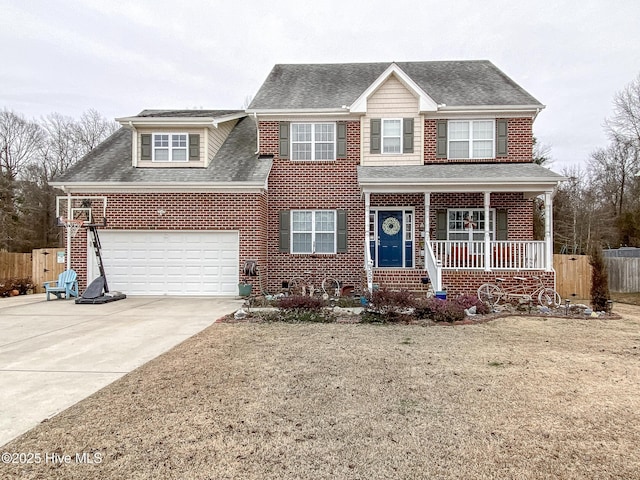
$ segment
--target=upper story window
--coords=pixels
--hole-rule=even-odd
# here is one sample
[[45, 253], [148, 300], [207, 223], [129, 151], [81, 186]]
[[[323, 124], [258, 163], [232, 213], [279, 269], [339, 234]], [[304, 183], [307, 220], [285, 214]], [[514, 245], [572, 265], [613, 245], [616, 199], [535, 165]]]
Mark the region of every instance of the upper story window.
[[397, 155], [409, 153], [414, 153], [414, 118], [398, 118], [386, 119], [372, 118], [370, 121], [370, 154], [393, 154]]
[[402, 152], [402, 119], [382, 119], [382, 153], [390, 153], [397, 154]]
[[490, 158], [495, 157], [495, 151], [494, 147], [495, 137], [495, 122], [492, 120], [471, 120], [469, 121], [453, 120], [448, 122], [448, 158], [453, 159], [467, 159]]
[[333, 123], [291, 123], [291, 160], [336, 160], [336, 138], [335, 131], [336, 125]]
[[153, 133], [153, 154], [152, 161], [169, 162], [184, 162], [188, 161], [188, 134], [162, 133]]

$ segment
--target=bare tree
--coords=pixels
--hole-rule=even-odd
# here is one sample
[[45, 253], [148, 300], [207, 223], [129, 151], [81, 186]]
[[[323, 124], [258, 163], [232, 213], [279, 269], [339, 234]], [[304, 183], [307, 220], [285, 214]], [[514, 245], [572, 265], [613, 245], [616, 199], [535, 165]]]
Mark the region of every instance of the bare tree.
[[51, 113], [42, 119], [42, 125], [47, 135], [41, 153], [42, 162], [50, 178], [63, 172], [81, 157], [82, 151], [75, 138], [77, 128], [76, 123], [73, 118], [62, 115], [58, 113]]
[[640, 74], [622, 90], [615, 95], [613, 103], [613, 116], [605, 122], [605, 127], [612, 139], [622, 139], [623, 141], [630, 142], [638, 149], [640, 149]]
[[615, 216], [621, 215], [625, 209], [627, 200], [629, 196], [628, 191], [630, 185], [635, 179], [636, 174], [640, 168], [638, 150], [631, 142], [618, 137], [613, 139], [607, 148], [600, 148], [593, 152], [589, 164], [590, 175], [593, 184], [600, 192], [603, 200], [611, 209], [611, 213]]
[[0, 174], [11, 180], [15, 180], [18, 176], [22, 168], [34, 159], [42, 145], [44, 138], [44, 133], [39, 125], [33, 122], [26, 120], [23, 116], [5, 109], [0, 112]]
[[107, 119], [94, 109], [89, 109], [82, 114], [79, 120], [75, 122], [75, 141], [79, 144], [82, 155], [84, 155], [98, 146], [103, 141], [117, 130], [119, 126], [116, 122]]

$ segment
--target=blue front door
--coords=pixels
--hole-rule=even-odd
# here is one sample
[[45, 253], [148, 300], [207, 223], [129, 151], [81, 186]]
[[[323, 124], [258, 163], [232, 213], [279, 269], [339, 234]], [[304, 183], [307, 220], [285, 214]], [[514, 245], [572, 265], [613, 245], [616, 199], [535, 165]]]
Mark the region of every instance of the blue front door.
[[378, 223], [377, 227], [378, 235], [378, 250], [377, 265], [380, 267], [403, 267], [403, 212], [396, 210], [394, 211], [378, 211]]

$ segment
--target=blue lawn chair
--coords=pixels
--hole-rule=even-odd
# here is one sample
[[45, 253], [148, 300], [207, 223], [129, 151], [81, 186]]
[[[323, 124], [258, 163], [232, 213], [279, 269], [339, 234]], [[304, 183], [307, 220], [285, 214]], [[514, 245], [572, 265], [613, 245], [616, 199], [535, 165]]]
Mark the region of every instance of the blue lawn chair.
[[78, 289], [77, 275], [74, 270], [70, 269], [61, 273], [56, 281], [44, 282], [47, 297], [47, 301], [49, 301], [51, 292], [60, 300], [63, 293], [66, 299], [79, 296]]

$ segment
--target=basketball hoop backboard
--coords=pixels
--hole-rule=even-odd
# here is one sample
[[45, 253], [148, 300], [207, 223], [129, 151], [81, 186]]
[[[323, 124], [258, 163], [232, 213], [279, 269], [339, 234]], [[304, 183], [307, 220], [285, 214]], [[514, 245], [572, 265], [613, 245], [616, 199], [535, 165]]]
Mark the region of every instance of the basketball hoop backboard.
[[81, 221], [85, 224], [93, 224], [106, 225], [106, 217], [107, 197], [101, 196], [56, 196], [56, 218], [59, 226], [64, 226], [64, 222], [68, 219]]

